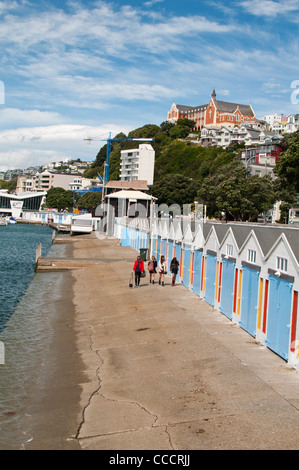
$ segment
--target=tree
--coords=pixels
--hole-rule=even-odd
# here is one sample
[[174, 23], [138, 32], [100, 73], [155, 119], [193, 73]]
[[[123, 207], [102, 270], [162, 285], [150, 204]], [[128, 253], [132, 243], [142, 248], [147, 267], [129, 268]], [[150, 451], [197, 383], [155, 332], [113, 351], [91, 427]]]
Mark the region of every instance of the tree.
[[279, 160], [276, 165], [274, 172], [280, 178], [281, 187], [287, 188], [290, 191], [294, 191], [295, 193], [299, 193], [299, 131], [297, 131], [283, 138], [282, 145], [286, 149], [281, 155]]
[[199, 197], [200, 201], [207, 205], [207, 215], [220, 217], [223, 212], [226, 220], [251, 221], [257, 220], [258, 215], [270, 209], [273, 205], [276, 199], [276, 195], [273, 182], [270, 176], [259, 177], [255, 175], [251, 176], [249, 170], [244, 167], [240, 162], [233, 162], [225, 167], [225, 172], [221, 168], [212, 176], [205, 179], [199, 191]]
[[46, 198], [45, 205], [48, 208], [55, 208], [58, 210], [70, 210], [73, 208], [74, 202], [74, 195], [73, 191], [69, 190], [66, 190], [60, 187], [56, 187], [48, 190]]
[[170, 129], [174, 127], [175, 125], [175, 124], [169, 121], [165, 121], [161, 123], [160, 126], [161, 131], [167, 134], [168, 136], [169, 134]]
[[151, 190], [152, 195], [158, 198], [158, 205], [165, 204], [169, 206], [176, 204], [182, 208], [184, 204], [189, 204], [193, 203], [197, 193], [198, 189], [198, 183], [193, 179], [180, 174], [173, 174], [169, 175], [166, 175], [161, 178], [152, 185]]
[[4, 180], [0, 180], [0, 189], [7, 189], [9, 193], [15, 191], [17, 184], [17, 177], [14, 178], [8, 181]]
[[78, 202], [78, 208], [81, 209], [86, 210], [90, 212], [98, 206], [101, 202], [102, 197], [102, 193], [101, 191], [97, 191], [95, 192], [88, 192], [81, 196]]

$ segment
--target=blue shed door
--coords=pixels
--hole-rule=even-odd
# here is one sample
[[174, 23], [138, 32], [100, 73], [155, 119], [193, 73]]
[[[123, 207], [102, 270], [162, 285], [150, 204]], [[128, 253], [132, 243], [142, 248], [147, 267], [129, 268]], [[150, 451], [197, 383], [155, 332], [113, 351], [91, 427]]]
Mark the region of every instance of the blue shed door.
[[162, 241], [162, 251], [161, 256], [163, 255], [165, 258], [166, 260], [166, 247], [167, 241], [168, 240], [164, 239]]
[[169, 274], [170, 272], [170, 267], [171, 261], [173, 257], [173, 242], [168, 241], [168, 254], [167, 267]]
[[[180, 264], [181, 262], [181, 245], [179, 244], [175, 244], [175, 255], [177, 259], [179, 262]], [[180, 267], [179, 267], [177, 276], [177, 280], [180, 280]]]
[[232, 319], [233, 307], [234, 286], [235, 268], [235, 263], [225, 259], [223, 259], [222, 264], [222, 273], [221, 292], [220, 311], [224, 314], [230, 319]]
[[202, 260], [202, 252], [200, 251], [195, 251], [194, 254], [194, 258], [193, 279], [193, 285], [192, 290], [193, 290], [195, 294], [200, 295], [201, 289], [201, 280]]
[[258, 300], [259, 273], [259, 271], [252, 269], [248, 267], [243, 267], [242, 284], [242, 290], [241, 313], [240, 326], [255, 338], [256, 335], [257, 312]]
[[183, 278], [182, 283], [187, 287], [189, 287], [189, 282], [190, 268], [191, 250], [190, 248], [184, 248], [184, 261]]
[[205, 293], [204, 297], [205, 301], [211, 305], [212, 306], [214, 306], [215, 298], [215, 294], [216, 272], [216, 267], [217, 261], [215, 256], [208, 254], [206, 256], [206, 274]]
[[161, 237], [158, 236], [157, 239], [157, 256], [156, 254], [157, 262], [161, 261], [160, 260], [160, 256], [161, 246]]
[[125, 227], [121, 225], [121, 231], [120, 235], [121, 239], [121, 246], [129, 246], [129, 242], [128, 238], [127, 227]]
[[289, 281], [270, 275], [269, 278], [270, 283], [269, 294], [269, 303], [267, 319], [267, 336], [265, 341], [268, 347], [280, 356], [286, 360], [288, 359], [290, 328], [291, 315], [292, 293], [293, 284]]

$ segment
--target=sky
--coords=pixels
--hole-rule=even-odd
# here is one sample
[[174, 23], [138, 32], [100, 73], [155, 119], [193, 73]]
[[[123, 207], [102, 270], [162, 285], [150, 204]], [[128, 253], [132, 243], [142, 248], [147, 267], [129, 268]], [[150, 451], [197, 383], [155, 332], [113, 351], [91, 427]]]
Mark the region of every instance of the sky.
[[[229, 0], [222, 2], [215, 0], [120, 0], [110, 1], [0, 0], [0, 170], [42, 165], [55, 161], [80, 158], [84, 161], [93, 161], [107, 138], [121, 132], [125, 133], [147, 124], [159, 125], [167, 119], [167, 114], [173, 102], [183, 105], [196, 106], [208, 103], [214, 87], [219, 100], [252, 105], [257, 117], [262, 119], [266, 114], [276, 113], [287, 115], [299, 112], [299, 52], [298, 41], [299, 19], [299, 0]], [[94, 139], [89, 146], [84, 139], [90, 137]]]

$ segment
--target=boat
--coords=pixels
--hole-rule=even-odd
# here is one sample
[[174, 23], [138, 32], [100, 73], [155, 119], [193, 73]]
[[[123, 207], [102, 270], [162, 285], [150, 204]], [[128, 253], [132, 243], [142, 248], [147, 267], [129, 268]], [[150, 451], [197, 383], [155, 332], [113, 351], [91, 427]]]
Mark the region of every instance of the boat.
[[11, 224], [16, 224], [17, 222], [14, 217], [8, 217], [8, 223]]
[[69, 233], [70, 231], [70, 227], [65, 225], [58, 225], [57, 228], [58, 232], [62, 232]]
[[8, 224], [8, 222], [6, 218], [7, 217], [0, 217], [0, 225], [2, 225], [3, 226]]

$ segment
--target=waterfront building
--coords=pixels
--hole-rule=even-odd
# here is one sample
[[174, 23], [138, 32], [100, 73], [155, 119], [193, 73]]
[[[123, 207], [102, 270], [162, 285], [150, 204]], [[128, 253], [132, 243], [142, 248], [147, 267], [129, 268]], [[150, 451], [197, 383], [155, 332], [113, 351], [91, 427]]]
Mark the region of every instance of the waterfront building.
[[120, 181], [146, 180], [147, 185], [152, 185], [154, 177], [155, 152], [153, 148], [150, 144], [140, 144], [138, 149], [134, 149], [124, 150], [121, 151], [121, 162]]
[[15, 194], [10, 194], [5, 190], [0, 190], [0, 214], [7, 216], [11, 216], [15, 218], [20, 218], [22, 214], [27, 211], [29, 212], [40, 211], [41, 207], [43, 203], [46, 192], [36, 192], [32, 193], [30, 192]]

